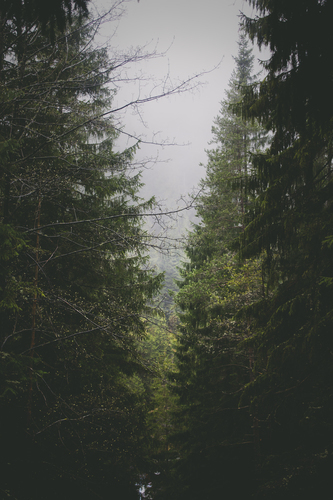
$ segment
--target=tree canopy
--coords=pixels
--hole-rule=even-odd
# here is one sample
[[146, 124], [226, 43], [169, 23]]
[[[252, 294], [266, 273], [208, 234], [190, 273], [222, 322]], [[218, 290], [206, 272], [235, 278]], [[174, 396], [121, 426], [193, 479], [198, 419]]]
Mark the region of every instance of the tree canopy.
[[[258, 13], [253, 19], [243, 15], [234, 72], [212, 128], [213, 140], [207, 152], [206, 177], [200, 182], [200, 193], [194, 200], [199, 219], [187, 236], [186, 257], [181, 267], [173, 306], [161, 299], [167, 318], [159, 318], [153, 302], [165, 279], [150, 265], [147, 251], [151, 240], [142, 219], [153, 211], [154, 199], [142, 200], [140, 173], [132, 162], [138, 145], [119, 151], [115, 148], [119, 130], [113, 121], [114, 73], [127, 62], [126, 56], [112, 55], [92, 42], [102, 20], [89, 17], [87, 1], [3, 0], [0, 7], [0, 349], [0, 467], [3, 473], [0, 496], [17, 500], [117, 498], [137, 500], [139, 487], [150, 499], [208, 500], [225, 496], [285, 500], [328, 494], [333, 460], [332, 336], [333, 236], [332, 132], [333, 114], [331, 91], [333, 80], [332, 32], [333, 4], [327, 0], [248, 0]], [[267, 60], [263, 62], [264, 77], [253, 75], [253, 55], [247, 38], [271, 49]], [[185, 82], [133, 102], [137, 104], [187, 89]], [[177, 267], [176, 256], [165, 265], [168, 287]], [[129, 54], [128, 60], [145, 58], [140, 51]]]
[[27, 21], [20, 32], [15, 18], [8, 25], [8, 36], [0, 83], [2, 103], [0, 123], [1, 184], [1, 303], [1, 468], [5, 476], [1, 486], [3, 498], [107, 498], [111, 491], [122, 498], [137, 498], [136, 484], [144, 466], [147, 434], [144, 386], [132, 381], [146, 371], [138, 352], [138, 343], [145, 334], [145, 317], [151, 309], [151, 301], [162, 280], [148, 266], [146, 252], [149, 237], [142, 225], [141, 214], [151, 208], [153, 200], [145, 201], [139, 197], [140, 175], [131, 164], [136, 147], [115, 153], [114, 142], [117, 136], [109, 111], [112, 104], [112, 92], [108, 87], [114, 66], [106, 50], [93, 47], [93, 37], [99, 22], [74, 16], [70, 27], [63, 31], [56, 30], [53, 44], [38, 23], [32, 28]]
[[[250, 172], [250, 154], [262, 143], [261, 131], [256, 123], [245, 122], [233, 113], [233, 108], [242, 99], [242, 88], [252, 81], [253, 56], [245, 35], [241, 32], [239, 40], [239, 50], [235, 61], [236, 67], [231, 77], [228, 90], [212, 129], [214, 149], [207, 151], [208, 159], [205, 178], [201, 182], [202, 191], [196, 202], [200, 222], [188, 236], [187, 260], [181, 271], [180, 290], [175, 300], [180, 310], [179, 338], [176, 353], [177, 369], [171, 376], [179, 401], [179, 407], [175, 413], [176, 431], [174, 438], [179, 447], [180, 460], [175, 465], [177, 491], [168, 494], [176, 498], [186, 499], [213, 498], [222, 494], [240, 496], [253, 492], [254, 462], [254, 446], [250, 438], [252, 421], [247, 406], [240, 407], [239, 400], [242, 389], [251, 379], [252, 354], [240, 345], [251, 333], [249, 324], [245, 318], [236, 318], [236, 313], [245, 305], [249, 305], [256, 301], [261, 293], [261, 269], [259, 260], [240, 263], [236, 255], [239, 237], [243, 231], [246, 212], [251, 201], [243, 187]], [[242, 483], [236, 484], [238, 475], [243, 477]]]
[[332, 101], [329, 90], [333, 79], [332, 34], [329, 25], [333, 19], [332, 3], [314, 0], [295, 2], [251, 2], [261, 12], [257, 19], [242, 18], [249, 36], [260, 45], [268, 45], [272, 54], [264, 64], [268, 74], [259, 85], [254, 85], [245, 92], [244, 107], [246, 115], [264, 123], [272, 138], [270, 147], [253, 158], [254, 172], [246, 184], [254, 196], [254, 202], [249, 211], [242, 242], [242, 253], [245, 257], [264, 255], [266, 297], [249, 311], [256, 320], [257, 333], [252, 340], [257, 353], [254, 382], [245, 391], [243, 401], [251, 401], [258, 412], [262, 451], [262, 497], [269, 497], [273, 488], [278, 498], [310, 491], [317, 496], [328, 479], [325, 472], [331, 460], [332, 427], [330, 423], [332, 412], [331, 390], [332, 312], [331, 296], [332, 274], [331, 236], [332, 230]]
[[[88, 4], [90, 0], [54, 0], [47, 2], [40, 0], [2, 0], [1, 5], [0, 16], [3, 28], [7, 21], [11, 20], [22, 26], [26, 23], [33, 25], [37, 19], [42, 27], [44, 33], [47, 32], [54, 41], [55, 29], [64, 30], [67, 24], [71, 24], [73, 17], [73, 12], [87, 17], [88, 11]], [[3, 42], [5, 32], [0, 33]]]
[[[184, 279], [176, 301], [181, 308], [179, 342], [177, 350], [178, 370], [175, 374], [175, 387], [180, 399], [178, 415], [183, 431], [179, 433], [180, 459], [176, 469], [181, 490], [180, 498], [207, 498], [235, 491], [238, 476], [246, 477], [246, 494], [258, 498], [300, 498], [310, 491], [312, 495], [324, 494], [329, 482], [329, 469], [332, 463], [332, 365], [331, 361], [332, 343], [332, 113], [330, 92], [333, 76], [331, 41], [332, 3], [313, 0], [295, 2], [250, 2], [260, 13], [253, 19], [243, 16], [242, 23], [250, 39], [270, 48], [271, 54], [263, 64], [266, 74], [262, 81], [239, 78], [241, 56], [236, 57], [238, 85], [233, 81], [213, 130], [218, 147], [208, 153], [207, 177], [202, 183], [203, 192], [198, 204], [201, 222], [189, 236], [188, 260], [182, 273]], [[257, 145], [251, 151], [250, 134]], [[244, 68], [252, 66], [248, 58]]]

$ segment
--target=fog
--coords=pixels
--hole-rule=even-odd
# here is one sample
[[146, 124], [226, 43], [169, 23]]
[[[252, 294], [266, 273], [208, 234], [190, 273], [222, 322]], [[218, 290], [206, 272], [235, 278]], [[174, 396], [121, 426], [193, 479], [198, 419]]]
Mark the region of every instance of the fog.
[[[206, 150], [209, 146], [213, 121], [218, 112], [234, 66], [233, 56], [237, 55], [240, 12], [253, 17], [255, 11], [243, 0], [210, 0], [191, 2], [187, 0], [137, 0], [124, 3], [125, 10], [118, 23], [103, 34], [106, 38], [112, 34], [111, 50], [125, 51], [139, 45], [149, 52], [157, 51], [163, 56], [131, 65], [124, 78], [137, 78], [136, 82], [120, 84], [115, 100], [115, 106], [120, 107], [126, 102], [149, 94], [158, 82], [178, 83], [199, 74], [192, 91], [144, 104], [137, 110], [130, 108], [120, 116], [124, 132], [117, 144], [121, 148], [136, 142], [132, 137], [140, 138], [142, 142], [136, 156], [138, 162], [144, 162], [143, 181], [146, 185], [142, 192], [145, 197], [153, 195], [162, 200], [167, 200], [168, 207], [174, 207], [181, 196], [195, 188], [205, 173], [203, 165], [206, 161]], [[104, 8], [109, 7], [110, 2], [103, 0], [101, 4]], [[256, 57], [263, 58], [259, 51], [255, 50]], [[155, 89], [157, 93], [161, 86]]]

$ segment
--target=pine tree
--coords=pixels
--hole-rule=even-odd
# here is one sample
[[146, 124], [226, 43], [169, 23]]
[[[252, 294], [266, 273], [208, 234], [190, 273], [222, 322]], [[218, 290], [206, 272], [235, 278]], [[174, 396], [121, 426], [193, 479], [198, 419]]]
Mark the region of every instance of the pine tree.
[[[254, 442], [251, 427], [253, 423], [246, 406], [240, 407], [239, 400], [242, 389], [250, 380], [253, 360], [247, 349], [241, 346], [241, 342], [250, 335], [250, 326], [245, 318], [236, 318], [236, 314], [244, 306], [257, 301], [261, 293], [261, 273], [260, 262], [254, 260], [240, 264], [235, 253], [240, 235], [244, 229], [244, 219], [251, 200], [244, 188], [245, 180], [250, 173], [250, 153], [261, 145], [261, 131], [255, 123], [247, 123], [233, 113], [233, 109], [241, 100], [243, 86], [251, 82], [251, 76], [253, 57], [245, 35], [241, 32], [236, 65], [219, 115], [215, 120], [213, 130], [215, 149], [208, 151], [207, 174], [201, 185], [203, 191], [198, 201], [198, 213], [202, 221], [189, 236], [187, 253], [189, 260], [182, 271], [182, 280], [176, 301], [181, 310], [179, 339], [177, 348], [178, 370], [174, 375], [176, 392], [179, 396], [180, 405], [177, 419], [181, 430], [175, 438], [179, 444], [181, 459], [177, 462], [176, 471], [180, 486], [177, 498], [187, 499], [206, 499], [222, 496], [240, 496], [253, 490]], [[240, 474], [243, 478], [242, 485], [236, 481]]]
[[203, 193], [200, 197], [197, 211], [206, 230], [198, 230], [212, 241], [214, 254], [222, 253], [233, 247], [233, 241], [237, 240], [240, 233], [244, 228], [244, 216], [250, 201], [244, 188], [245, 180], [250, 176], [250, 157], [253, 151], [265, 144], [266, 136], [256, 123], [246, 122], [242, 116], [237, 116], [234, 111], [241, 101], [243, 88], [252, 82], [253, 60], [252, 50], [248, 48], [248, 42], [245, 34], [241, 32], [238, 44], [239, 48], [238, 55], [235, 59], [236, 67], [232, 74], [226, 94], [226, 98], [222, 101], [219, 115], [215, 119], [212, 129], [213, 137], [212, 144], [217, 144], [216, 148], [207, 151], [208, 159], [206, 178], [201, 183]]
[[147, 266], [145, 251], [148, 236], [141, 227], [140, 214], [152, 205], [137, 197], [141, 179], [130, 167], [135, 148], [119, 153], [114, 152], [115, 131], [111, 120], [104, 114], [111, 105], [112, 95], [107, 86], [112, 70], [106, 51], [92, 47], [92, 36], [99, 21], [84, 23], [77, 17], [68, 32], [56, 32], [53, 45], [39, 26], [26, 24], [20, 34], [14, 21], [9, 24], [10, 35], [1, 80], [3, 103], [0, 128], [2, 167], [1, 201], [2, 219], [0, 228], [4, 243], [2, 247], [1, 414], [1, 468], [4, 474], [2, 494], [14, 498], [108, 498], [111, 492], [121, 498], [136, 498], [136, 482], [144, 462], [145, 412], [145, 392], [133, 387], [132, 378], [144, 370], [138, 359], [137, 345], [145, 330], [144, 316], [149, 310], [148, 303], [160, 286], [161, 278], [154, 276]]
[[257, 19], [243, 18], [246, 30], [259, 46], [268, 45], [272, 54], [264, 65], [268, 73], [260, 85], [249, 88], [245, 95], [244, 107], [246, 114], [263, 122], [273, 138], [268, 151], [254, 157], [254, 171], [247, 188], [255, 194], [255, 201], [249, 212], [248, 224], [244, 233], [242, 252], [247, 258], [265, 254], [264, 266], [268, 291], [267, 297], [251, 311], [257, 322], [258, 333], [252, 340], [257, 353], [255, 379], [245, 392], [243, 402], [252, 401], [252, 408], [256, 408], [260, 424], [261, 453], [262, 457], [260, 498], [302, 498], [304, 494], [321, 495], [327, 487], [332, 459], [332, 364], [331, 360], [332, 344], [332, 190], [332, 122], [333, 110], [330, 90], [333, 72], [331, 23], [333, 18], [332, 2], [294, 0], [289, 2], [252, 1], [253, 5], [259, 9], [260, 15]]

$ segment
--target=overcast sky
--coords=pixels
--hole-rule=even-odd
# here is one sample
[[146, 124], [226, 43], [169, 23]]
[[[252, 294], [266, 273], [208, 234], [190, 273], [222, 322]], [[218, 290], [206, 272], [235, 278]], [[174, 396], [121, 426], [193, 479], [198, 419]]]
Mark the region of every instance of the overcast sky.
[[[205, 83], [194, 91], [147, 104], [142, 107], [140, 117], [131, 110], [121, 118], [127, 132], [139, 136], [150, 142], [153, 138], [159, 142], [166, 141], [180, 145], [161, 148], [153, 146], [142, 146], [138, 154], [138, 158], [159, 156], [159, 160], [152, 170], [143, 176], [148, 183], [153, 178], [153, 185], [161, 178], [161, 186], [167, 180], [174, 183], [174, 199], [178, 198], [180, 193], [187, 193], [204, 175], [204, 169], [198, 166], [206, 161], [205, 151], [211, 138], [211, 129], [214, 117], [217, 115], [234, 66], [233, 56], [237, 55], [237, 46], [240, 10], [253, 18], [255, 11], [243, 0], [139, 0], [125, 2], [125, 11], [120, 20], [111, 42], [112, 47], [122, 50], [137, 46], [147, 46], [147, 51], [152, 51], [156, 47], [158, 52], [165, 53], [163, 57], [131, 67], [130, 76], [142, 72], [149, 76], [147, 85], [142, 92], [149, 92], [149, 84], [168, 75], [175, 83], [203, 72], [207, 72], [198, 79]], [[127, 100], [137, 96], [138, 88], [123, 85], [116, 99], [116, 104], [121, 105]], [[110, 0], [100, 0], [103, 6], [110, 6]], [[255, 48], [256, 57], [265, 57]], [[108, 35], [115, 26], [109, 29]]]

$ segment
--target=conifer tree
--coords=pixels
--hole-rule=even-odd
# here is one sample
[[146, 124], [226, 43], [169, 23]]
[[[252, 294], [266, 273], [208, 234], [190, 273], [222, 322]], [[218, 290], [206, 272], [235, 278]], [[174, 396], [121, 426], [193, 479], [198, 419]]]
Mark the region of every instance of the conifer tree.
[[[249, 305], [256, 301], [261, 293], [261, 277], [260, 262], [253, 260], [240, 265], [235, 254], [239, 237], [244, 229], [244, 218], [251, 200], [244, 188], [244, 181], [250, 173], [250, 153], [260, 146], [261, 132], [256, 123], [247, 123], [233, 113], [233, 108], [241, 99], [243, 86], [251, 82], [253, 57], [245, 35], [240, 33], [239, 50], [234, 71], [219, 114], [214, 123], [213, 132], [215, 149], [208, 151], [207, 177], [200, 183], [203, 191], [199, 198], [197, 211], [201, 219], [200, 223], [189, 236], [187, 253], [189, 260], [182, 271], [183, 280], [176, 301], [181, 310], [179, 342], [177, 349], [178, 371], [174, 375], [175, 389], [179, 396], [180, 404], [178, 416], [180, 431], [175, 438], [179, 442], [181, 459], [177, 464], [176, 472], [180, 485], [178, 496], [182, 499], [208, 499], [225, 495], [238, 497], [253, 490], [254, 445], [251, 428], [253, 423], [246, 407], [239, 407], [239, 399], [242, 388], [250, 381], [252, 364], [248, 350], [240, 346], [240, 342], [250, 336], [250, 326], [245, 319], [236, 319], [235, 315], [245, 305]], [[236, 481], [241, 474], [243, 480], [242, 485]]]
[[238, 55], [235, 59], [236, 67], [231, 76], [229, 87], [226, 91], [226, 98], [222, 101], [219, 115], [215, 119], [212, 129], [213, 139], [211, 144], [216, 144], [216, 148], [207, 151], [208, 158], [206, 178], [201, 182], [202, 193], [199, 199], [197, 211], [205, 228], [203, 232], [210, 240], [215, 254], [224, 252], [231, 249], [234, 245], [244, 227], [244, 217], [250, 201], [244, 187], [245, 181], [250, 175], [250, 154], [265, 143], [265, 135], [260, 127], [256, 123], [246, 122], [242, 116], [235, 115], [234, 108], [240, 104], [242, 95], [242, 89], [253, 81], [253, 58], [252, 51], [248, 46], [248, 42], [244, 33], [240, 33]]
[[262, 121], [273, 138], [268, 151], [254, 157], [254, 173], [247, 187], [256, 195], [250, 211], [241, 251], [245, 257], [265, 255], [266, 282], [270, 292], [251, 312], [257, 321], [258, 334], [252, 338], [257, 354], [255, 377], [242, 398], [244, 403], [251, 401], [257, 412], [260, 423], [261, 457], [260, 498], [300, 498], [306, 495], [322, 495], [328, 486], [332, 456], [333, 429], [332, 424], [332, 300], [332, 121], [333, 113], [331, 93], [333, 74], [333, 60], [331, 51], [333, 10], [332, 2], [312, 0], [283, 2], [268, 2], [260, 0], [251, 2], [261, 13], [256, 19], [243, 18], [247, 32], [259, 44], [268, 46], [272, 53], [264, 65], [268, 73], [260, 85], [251, 86], [246, 93], [243, 107], [247, 115]]
[[19, 35], [15, 19], [7, 24], [10, 35], [0, 83], [3, 105], [1, 109], [1, 255], [1, 378], [0, 393], [2, 497], [23, 499], [109, 498], [110, 492], [124, 499], [137, 498], [136, 483], [144, 459], [145, 417], [145, 392], [132, 384], [133, 375], [144, 370], [138, 359], [137, 344], [145, 329], [143, 317], [149, 309], [147, 305], [160, 285], [161, 277], [154, 276], [147, 266], [145, 252], [148, 237], [141, 225], [140, 214], [151, 206], [151, 201], [145, 202], [138, 197], [139, 175], [130, 167], [135, 148], [119, 153], [114, 152], [115, 132], [112, 121], [105, 113], [111, 108], [112, 94], [107, 87], [113, 66], [105, 50], [93, 48], [92, 38], [99, 21], [83, 21], [76, 16], [69, 31], [55, 33], [55, 42], [51, 43], [38, 24], [32, 28], [27, 22]]

